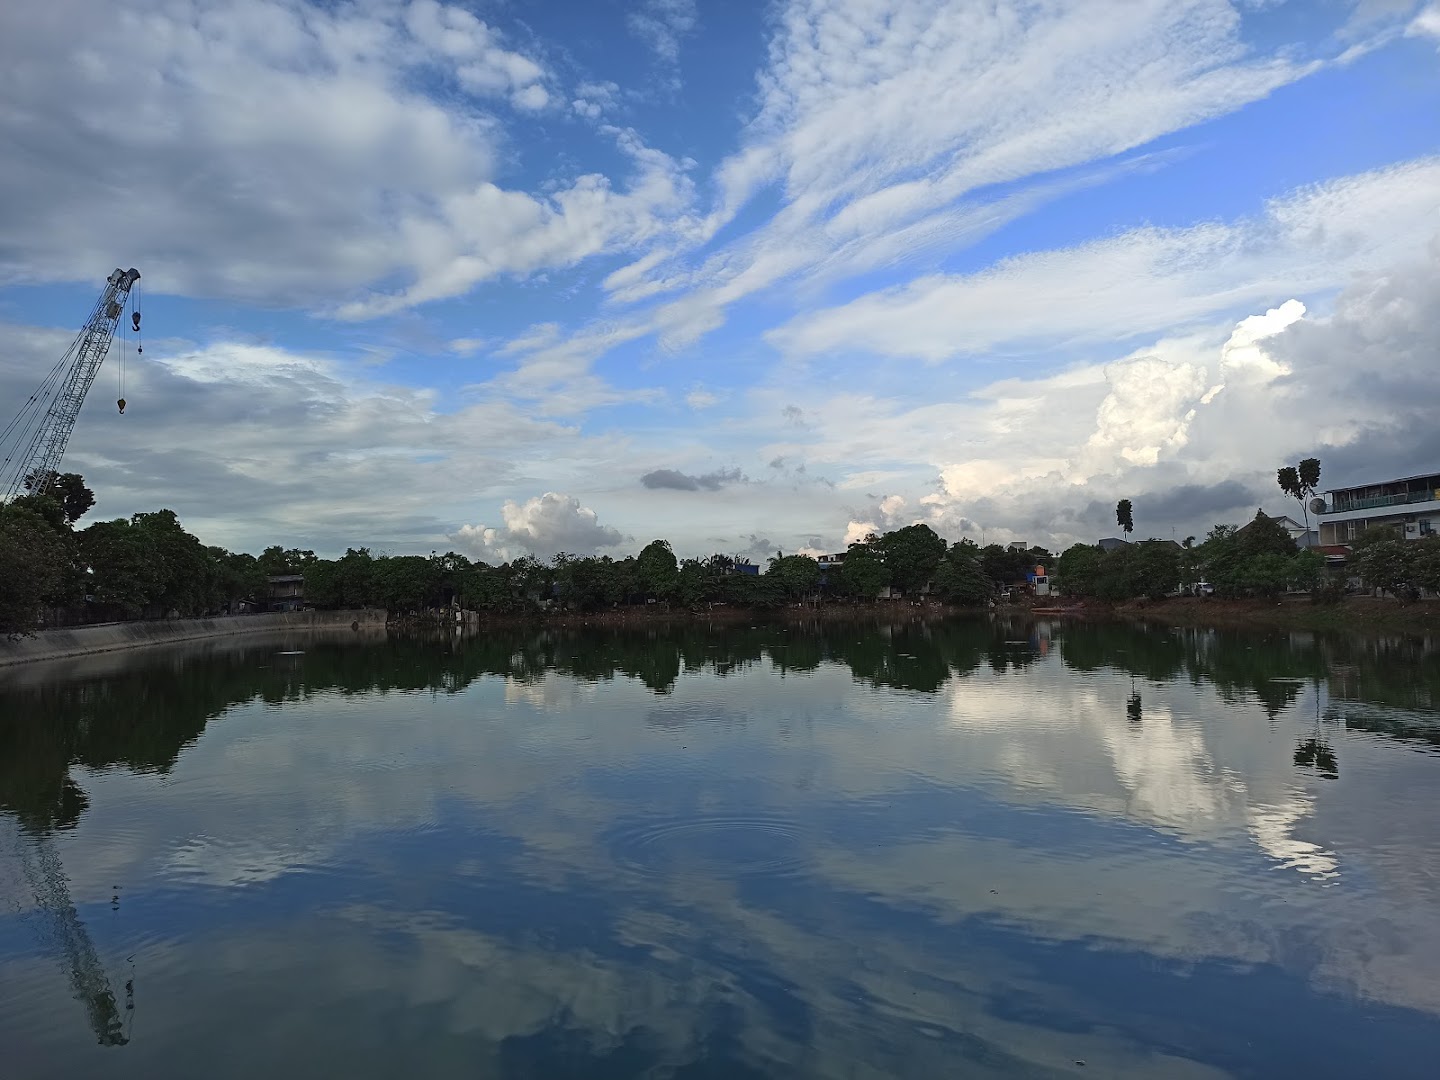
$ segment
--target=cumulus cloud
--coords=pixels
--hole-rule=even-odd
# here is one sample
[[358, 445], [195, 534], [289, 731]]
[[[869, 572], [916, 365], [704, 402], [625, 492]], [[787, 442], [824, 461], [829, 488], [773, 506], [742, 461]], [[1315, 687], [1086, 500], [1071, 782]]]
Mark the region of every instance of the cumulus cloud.
[[[519, 477], [543, 471], [557, 480], [567, 479], [565, 461], [601, 458], [606, 444], [503, 400], [488, 397], [454, 406], [432, 391], [385, 382], [382, 370], [359, 361], [221, 337], [202, 344], [152, 339], [140, 363], [132, 353], [126, 369], [127, 412], [120, 416], [113, 404], [116, 355], [109, 359], [88, 399], [66, 453], [65, 466], [83, 473], [99, 497], [92, 519], [169, 506], [204, 541], [253, 551], [278, 542], [333, 554], [353, 545], [426, 553], [475, 511], [476, 502], [498, 500]], [[70, 342], [71, 332], [0, 324], [7, 346], [0, 356], [0, 402], [21, 402]]]
[[687, 491], [716, 491], [729, 484], [743, 482], [745, 478], [738, 468], [722, 469], [699, 475], [690, 475], [674, 469], [657, 469], [643, 475], [639, 480], [645, 488]]
[[689, 205], [693, 190], [681, 166], [618, 128], [609, 132], [628, 165], [623, 186], [599, 172], [559, 178], [542, 194], [504, 189], [497, 181], [497, 155], [506, 108], [528, 116], [548, 106], [557, 81], [540, 57], [525, 54], [496, 29], [460, 7], [426, 0], [383, 0], [357, 5], [313, 5], [290, 0], [146, 0], [118, 6], [93, 0], [58, 0], [6, 21], [0, 56], [7, 74], [6, 109], [0, 112], [0, 140], [25, 152], [7, 155], [0, 177], [0, 281], [90, 280], [122, 250], [157, 291], [317, 309], [359, 318], [457, 294], [502, 275], [531, 273], [655, 239]]
[[1049, 376], [1005, 378], [961, 397], [914, 404], [853, 390], [817, 400], [805, 439], [760, 447], [761, 452], [841, 469], [843, 491], [862, 479], [866, 488], [906, 494], [907, 501], [850, 508], [846, 539], [923, 519], [952, 540], [962, 535], [1063, 546], [1110, 532], [1116, 498], [1135, 500], [1138, 529], [1147, 535], [1200, 534], [1216, 521], [1248, 519], [1258, 505], [1277, 513], [1291, 510], [1273, 482], [1276, 467], [1312, 454], [1322, 457], [1327, 482], [1342, 484], [1420, 471], [1440, 450], [1428, 411], [1440, 393], [1433, 343], [1440, 330], [1440, 243], [1437, 239], [1422, 255], [1358, 277], [1340, 294], [1330, 315], [1311, 315], [1297, 299], [1227, 324], [1159, 340], [1107, 363], [1084, 364]]
[[464, 525], [449, 537], [459, 550], [488, 561], [509, 561], [523, 552], [547, 559], [560, 552], [587, 555], [622, 544], [626, 539], [618, 530], [600, 524], [595, 511], [581, 505], [579, 499], [569, 495], [548, 492], [519, 503], [507, 499], [502, 508], [503, 526]]

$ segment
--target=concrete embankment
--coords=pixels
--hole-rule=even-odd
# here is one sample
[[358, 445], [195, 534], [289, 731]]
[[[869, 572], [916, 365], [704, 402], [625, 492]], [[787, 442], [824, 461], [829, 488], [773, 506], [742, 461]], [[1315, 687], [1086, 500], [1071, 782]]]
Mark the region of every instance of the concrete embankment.
[[0, 639], [0, 667], [24, 662], [57, 659], [156, 645], [266, 631], [290, 631], [315, 629], [384, 628], [388, 614], [382, 609], [360, 610], [312, 611], [203, 618], [125, 622], [42, 630], [31, 636], [12, 640]]

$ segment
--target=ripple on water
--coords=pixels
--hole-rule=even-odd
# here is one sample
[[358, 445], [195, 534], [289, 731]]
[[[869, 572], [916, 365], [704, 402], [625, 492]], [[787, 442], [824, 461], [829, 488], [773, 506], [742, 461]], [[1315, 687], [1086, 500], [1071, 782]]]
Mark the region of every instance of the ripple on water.
[[723, 815], [649, 820], [617, 829], [611, 833], [610, 847], [617, 864], [648, 877], [775, 877], [795, 874], [808, 865], [811, 842], [794, 822], [776, 816]]

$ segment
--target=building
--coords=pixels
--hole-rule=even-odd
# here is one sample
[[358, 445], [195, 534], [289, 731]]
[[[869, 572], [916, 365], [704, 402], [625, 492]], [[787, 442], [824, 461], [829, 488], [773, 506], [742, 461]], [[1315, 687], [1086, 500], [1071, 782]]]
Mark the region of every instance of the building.
[[[1318, 547], [1320, 543], [1317, 530], [1307, 530], [1303, 524], [1286, 515], [1273, 516], [1267, 515], [1273, 521], [1281, 526], [1299, 548], [1309, 548]], [[1251, 521], [1237, 531], [1242, 533], [1250, 527]]]
[[1027, 584], [1035, 596], [1050, 596], [1050, 582], [1044, 566], [1037, 564], [1030, 568], [1026, 573]]
[[1346, 488], [1332, 489], [1311, 501], [1310, 510], [1318, 519], [1319, 547], [1329, 547], [1350, 544], [1367, 529], [1381, 526], [1395, 528], [1405, 539], [1418, 539], [1436, 534], [1440, 527], [1440, 473], [1431, 473]]
[[1130, 546], [1129, 542], [1121, 538], [1110, 537], [1100, 539], [1097, 546], [1106, 553]]
[[264, 609], [270, 611], [297, 611], [304, 608], [304, 575], [279, 575], [269, 577]]

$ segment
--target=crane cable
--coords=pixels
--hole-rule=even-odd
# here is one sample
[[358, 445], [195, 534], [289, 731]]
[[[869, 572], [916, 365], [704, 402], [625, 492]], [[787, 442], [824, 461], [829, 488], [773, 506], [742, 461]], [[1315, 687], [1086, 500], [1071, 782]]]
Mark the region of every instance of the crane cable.
[[[127, 298], [132, 332], [136, 335], [137, 345], [137, 356], [143, 353], [143, 338], [141, 334], [141, 316], [140, 287], [137, 281], [133, 290]], [[124, 327], [120, 331], [121, 352], [117, 367], [117, 406], [122, 416], [127, 404], [125, 396], [125, 369], [128, 356], [128, 350]]]

